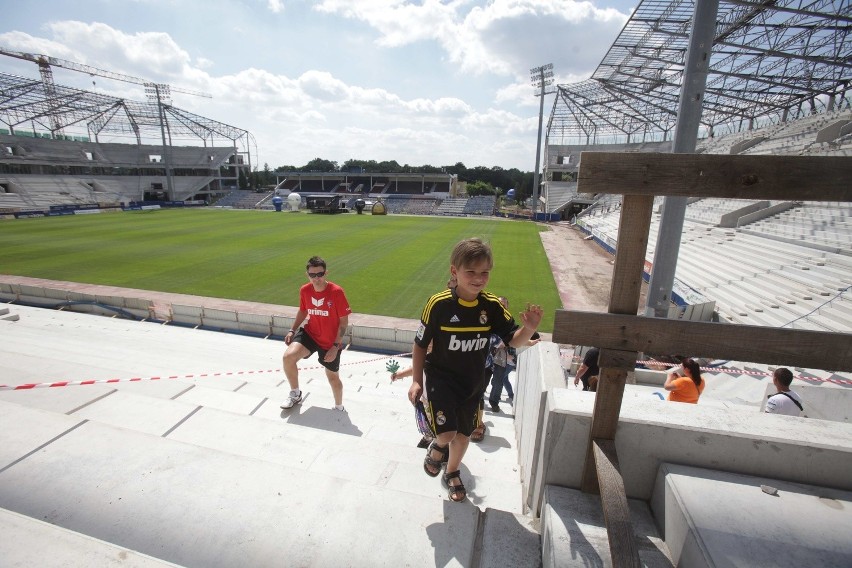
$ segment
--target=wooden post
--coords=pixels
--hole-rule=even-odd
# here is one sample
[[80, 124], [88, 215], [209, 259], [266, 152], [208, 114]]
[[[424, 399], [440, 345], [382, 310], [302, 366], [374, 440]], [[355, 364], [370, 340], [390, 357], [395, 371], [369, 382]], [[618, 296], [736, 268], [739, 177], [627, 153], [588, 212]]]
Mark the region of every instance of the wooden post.
[[622, 476], [620, 470], [614, 441], [595, 439], [592, 443], [594, 457], [601, 489], [601, 501], [607, 532], [613, 568], [639, 568], [641, 564], [632, 526], [629, 516], [629, 506]]
[[[653, 203], [653, 195], [628, 195], [623, 197], [619, 229], [619, 238], [610, 296], [609, 313], [635, 316], [638, 310], [644, 264]], [[627, 373], [635, 367], [636, 353], [602, 349], [599, 358], [600, 374], [581, 488], [586, 492], [596, 492], [598, 485], [591, 445], [592, 440], [598, 438], [614, 440]]]

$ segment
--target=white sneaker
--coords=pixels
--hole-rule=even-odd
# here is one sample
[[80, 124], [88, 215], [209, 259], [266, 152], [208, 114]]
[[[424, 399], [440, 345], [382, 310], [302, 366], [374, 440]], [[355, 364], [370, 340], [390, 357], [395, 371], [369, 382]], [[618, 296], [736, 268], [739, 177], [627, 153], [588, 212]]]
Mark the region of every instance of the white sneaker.
[[334, 410], [341, 411], [345, 412], [345, 407], [342, 405], [334, 405], [333, 408]]
[[302, 402], [303, 399], [301, 391], [291, 390], [288, 397], [282, 404], [280, 407], [282, 409], [290, 409], [295, 405]]

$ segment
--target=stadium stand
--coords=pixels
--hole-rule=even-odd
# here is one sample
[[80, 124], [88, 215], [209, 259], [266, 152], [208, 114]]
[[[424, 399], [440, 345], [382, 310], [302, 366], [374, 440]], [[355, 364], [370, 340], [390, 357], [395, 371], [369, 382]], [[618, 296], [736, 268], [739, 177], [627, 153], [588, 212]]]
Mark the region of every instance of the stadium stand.
[[[48, 85], [12, 75], [0, 74], [0, 87], [6, 93], [17, 93], [0, 102], [0, 123], [11, 126], [0, 130], [0, 193], [17, 193], [20, 199], [4, 198], [4, 208], [17, 210], [89, 204], [108, 206], [147, 201], [208, 201], [238, 186], [241, 177], [250, 172], [250, 153], [238, 150], [238, 143], [247, 146], [248, 132], [169, 106], [159, 111], [156, 105], [121, 99], [53, 84]], [[172, 143], [166, 146], [162, 144], [162, 127], [169, 131]], [[63, 108], [63, 117], [46, 117], [55, 108]], [[92, 128], [84, 135], [70, 134], [71, 129]], [[129, 134], [134, 143], [116, 142]], [[61, 121], [69, 121], [63, 129], [52, 131]], [[19, 124], [26, 124], [34, 130], [20, 129]], [[197, 142], [193, 145], [181, 145], [184, 140]], [[20, 120], [29, 113], [32, 119]]]
[[[326, 416], [330, 400], [314, 389], [301, 412], [282, 415], [274, 403], [287, 387], [248, 375], [215, 394], [193, 380], [166, 393], [168, 382], [158, 382], [159, 400], [148, 400], [135, 391], [86, 392], [74, 401], [36, 399], [31, 408], [4, 404], [8, 434], [3, 489], [4, 506], [30, 520], [30, 532], [39, 518], [125, 547], [188, 565], [273, 564], [284, 556], [298, 565], [320, 565], [368, 557], [375, 565], [664, 566], [759, 565], [769, 559], [774, 566], [845, 566], [852, 553], [846, 531], [852, 497], [847, 465], [852, 451], [848, 412], [849, 379], [810, 366], [849, 371], [850, 243], [845, 237], [845, 213], [826, 218], [826, 203], [747, 199], [735, 204], [700, 198], [697, 190], [687, 210], [677, 275], [687, 290], [714, 296], [721, 321], [808, 331], [750, 328], [633, 317], [640, 288], [634, 271], [642, 257], [653, 259], [662, 200], [656, 198], [650, 231], [629, 214], [616, 263], [611, 313], [585, 314], [564, 310], [561, 314], [601, 325], [565, 325], [553, 338], [562, 343], [610, 342], [602, 348], [602, 389], [594, 395], [567, 388], [558, 345], [544, 341], [519, 356], [517, 399], [505, 430], [497, 413], [492, 414], [488, 438], [471, 452], [485, 461], [505, 458], [504, 440], [517, 454], [484, 472], [505, 473], [511, 485], [470, 472], [471, 508], [395, 492], [419, 486], [411, 481], [422, 465], [422, 451], [410, 458], [400, 445], [387, 462], [389, 440], [398, 435], [397, 405], [379, 413], [380, 398], [357, 398], [387, 380], [381, 362], [363, 373], [366, 382], [347, 394], [350, 415]], [[698, 152], [755, 155], [848, 155], [850, 134], [844, 113], [848, 110], [849, 2], [803, 5], [783, 0], [776, 2], [722, 2], [709, 27], [718, 43], [710, 58], [702, 127], [717, 133]], [[585, 150], [613, 151], [599, 142], [610, 135], [627, 153], [662, 152], [679, 119], [672, 111], [679, 97], [693, 12], [711, 3], [640, 2], [591, 80], [575, 86], [558, 86], [557, 104], [546, 137], [585, 139]], [[782, 362], [796, 369], [798, 388], [808, 388], [808, 419], [762, 414], [769, 381], [732, 372], [707, 374], [708, 388], [697, 406], [661, 402], [660, 386], [625, 384], [639, 350], [660, 335], [663, 348], [686, 346], [756, 357], [761, 364]], [[542, 203], [566, 213], [612, 251], [618, 246], [618, 215], [646, 209], [659, 186], [642, 195], [629, 192], [644, 182], [637, 169], [623, 176], [625, 200], [604, 194], [543, 196]], [[286, 533], [274, 531], [276, 507], [231, 515], [247, 502], [264, 502], [292, 486], [325, 488], [296, 494], [305, 512]], [[196, 543], [184, 538], [146, 538], [146, 534], [185, 535], [210, 522], [235, 535], [253, 520], [257, 538]], [[131, 353], [163, 353], [136, 363], [150, 374], [171, 372], [187, 355], [158, 370], [171, 354], [138, 337]], [[348, 526], [366, 522], [359, 532], [341, 531], [326, 539], [328, 501]], [[733, 120], [751, 127], [770, 114], [772, 125], [725, 141], [721, 131]], [[402, 534], [411, 546], [377, 548], [362, 534], [387, 534]], [[12, 344], [22, 336], [44, 338], [42, 333], [11, 335], [6, 356], [10, 361], [37, 350]], [[221, 310], [196, 309], [217, 327], [240, 323]], [[760, 229], [776, 217], [799, 227], [783, 235]], [[146, 496], [131, 506], [139, 481], [137, 464], [149, 474]], [[822, 173], [820, 188], [837, 200], [847, 196]], [[248, 349], [233, 349], [239, 356], [220, 359], [220, 366], [248, 360]], [[395, 184], [389, 179], [367, 183], [375, 196]], [[553, 168], [557, 184], [570, 183], [572, 170]], [[387, 519], [387, 510], [415, 511], [412, 519]], [[207, 359], [230, 353], [219, 338]], [[27, 372], [34, 357], [10, 367]], [[170, 508], [185, 515], [145, 515]], [[3, 545], [18, 553], [17, 539], [9, 538]], [[197, 488], [229, 487], [213, 495]], [[74, 476], [54, 476], [57, 469], [74, 471]], [[93, 332], [76, 335], [94, 345]], [[239, 477], [266, 482], [233, 484]], [[138, 421], [139, 407], [154, 409]], [[445, 199], [445, 213], [459, 204]], [[712, 397], [716, 385], [728, 397]], [[102, 480], [80, 486], [78, 478]], [[822, 123], [816, 106], [826, 105]], [[267, 366], [259, 355], [255, 369]], [[136, 530], [154, 524], [158, 531]]]
[[459, 216], [464, 215], [465, 207], [468, 201], [468, 198], [447, 198], [440, 203], [435, 210], [435, 215], [442, 215]]
[[470, 215], [484, 215], [488, 216], [493, 215], [496, 208], [496, 197], [492, 195], [483, 195], [469, 198], [463, 209], [463, 214]]

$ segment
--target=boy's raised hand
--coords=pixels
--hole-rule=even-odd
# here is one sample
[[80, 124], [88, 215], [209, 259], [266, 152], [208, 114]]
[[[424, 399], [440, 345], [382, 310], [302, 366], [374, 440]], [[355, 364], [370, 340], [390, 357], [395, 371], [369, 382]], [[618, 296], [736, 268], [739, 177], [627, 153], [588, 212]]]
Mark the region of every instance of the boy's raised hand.
[[529, 329], [535, 331], [540, 323], [543, 316], [543, 309], [538, 305], [528, 303], [526, 309], [520, 313], [520, 316], [524, 326]]

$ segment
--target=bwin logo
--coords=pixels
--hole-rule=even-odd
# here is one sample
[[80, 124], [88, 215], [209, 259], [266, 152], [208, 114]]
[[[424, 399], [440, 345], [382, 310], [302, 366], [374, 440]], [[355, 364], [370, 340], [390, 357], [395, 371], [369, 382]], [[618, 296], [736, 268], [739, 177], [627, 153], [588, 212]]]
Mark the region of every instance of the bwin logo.
[[484, 349], [488, 343], [489, 339], [486, 337], [479, 337], [478, 334], [476, 339], [462, 340], [457, 339], [456, 335], [451, 335], [448, 349], [451, 351], [456, 351], [469, 352]]

